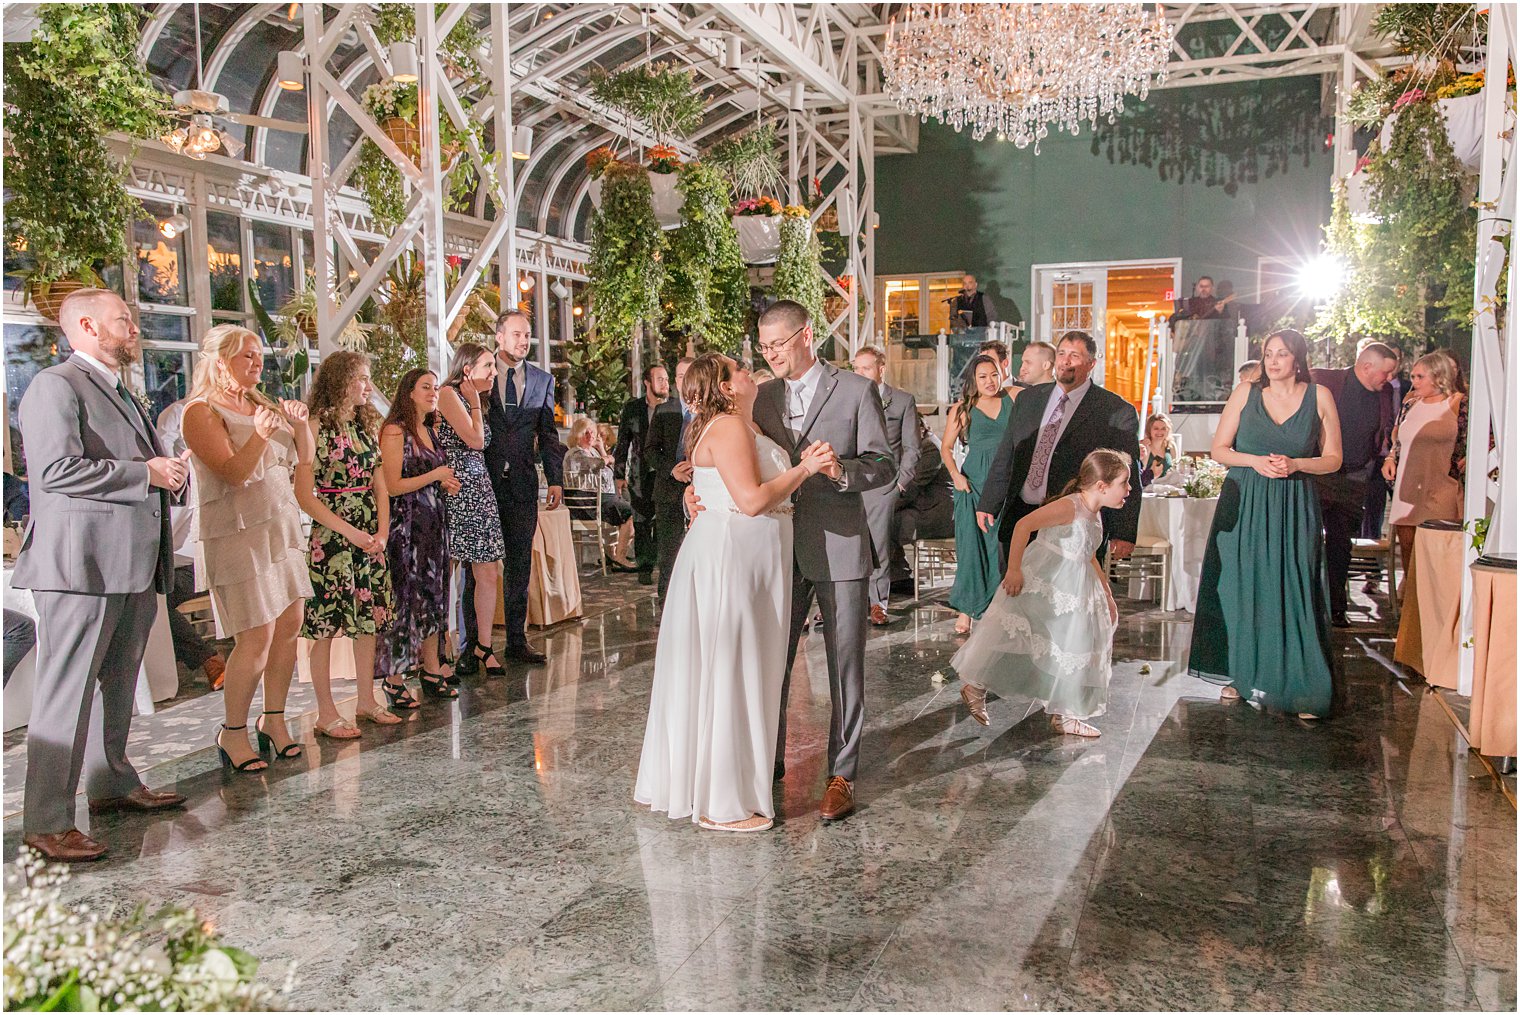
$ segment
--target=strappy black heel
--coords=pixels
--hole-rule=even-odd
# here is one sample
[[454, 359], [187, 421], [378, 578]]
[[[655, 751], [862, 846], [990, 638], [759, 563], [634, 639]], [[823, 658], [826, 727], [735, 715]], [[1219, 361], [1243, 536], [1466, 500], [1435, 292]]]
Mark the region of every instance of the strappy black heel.
[[473, 661], [472, 672], [483, 666], [488, 676], [502, 676], [506, 674], [506, 669], [499, 662], [493, 665], [488, 661], [495, 658], [493, 649], [489, 646], [475, 640], [467, 651], [467, 656]]
[[[300, 757], [303, 753], [303, 744], [293, 741], [282, 748], [277, 747], [276, 740], [262, 729], [260, 722], [256, 720], [255, 727], [260, 753], [267, 751], [271, 752], [276, 759], [287, 759]], [[260, 720], [267, 715], [284, 715], [284, 710], [277, 711], [265, 711], [261, 713]]]
[[429, 697], [437, 699], [457, 699], [460, 693], [449, 684], [447, 678], [440, 674], [423, 669], [420, 675], [420, 681], [423, 692]]
[[220, 743], [220, 735], [222, 731], [234, 732], [248, 729], [246, 724], [234, 728], [223, 723], [214, 738], [224, 773], [230, 771], [253, 773], [264, 771], [268, 767], [268, 763], [259, 755], [240, 763], [235, 764], [226, 750]]
[[381, 688], [387, 699], [391, 708], [409, 710], [418, 708], [420, 704], [410, 692], [404, 681], [398, 684], [392, 684], [387, 678], [380, 682]]

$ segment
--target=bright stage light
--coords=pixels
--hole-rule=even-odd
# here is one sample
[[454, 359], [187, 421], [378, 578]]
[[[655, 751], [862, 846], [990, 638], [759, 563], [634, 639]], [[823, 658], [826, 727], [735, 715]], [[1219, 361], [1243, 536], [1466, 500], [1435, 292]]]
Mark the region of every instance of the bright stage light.
[[1297, 286], [1300, 295], [1317, 303], [1324, 303], [1339, 293], [1345, 282], [1346, 270], [1345, 264], [1339, 259], [1328, 255], [1321, 255], [1301, 266], [1297, 276]]

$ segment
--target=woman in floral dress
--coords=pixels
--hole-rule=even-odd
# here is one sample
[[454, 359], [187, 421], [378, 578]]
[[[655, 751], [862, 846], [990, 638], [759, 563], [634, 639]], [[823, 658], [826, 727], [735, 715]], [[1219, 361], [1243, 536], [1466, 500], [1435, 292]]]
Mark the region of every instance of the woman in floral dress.
[[408, 371], [402, 378], [381, 431], [381, 456], [385, 485], [391, 496], [391, 522], [386, 552], [394, 583], [395, 614], [377, 657], [377, 672], [386, 675], [385, 690], [394, 707], [417, 707], [404, 687], [407, 674], [417, 670], [424, 693], [433, 698], [454, 698], [458, 695], [441, 663], [440, 644], [447, 626], [448, 574], [445, 497], [459, 493], [460, 485], [442, 449], [434, 442], [433, 425], [440, 394], [435, 373], [419, 368]]
[[492, 434], [481, 403], [496, 381], [495, 353], [476, 343], [460, 344], [438, 397], [437, 438], [461, 487], [447, 502], [449, 557], [472, 570], [474, 581], [474, 598], [465, 608], [474, 608], [478, 632], [486, 632], [482, 648], [462, 644], [458, 658], [458, 671], [469, 676], [484, 665], [489, 675], [505, 673], [489, 648], [498, 599], [499, 569], [505, 550], [499, 511], [483, 454]]
[[315, 448], [314, 462], [298, 465], [296, 481], [297, 502], [313, 520], [308, 552], [313, 595], [308, 603], [300, 636], [312, 640], [311, 675], [319, 712], [313, 731], [333, 739], [354, 739], [360, 735], [357, 724], [338, 713], [331, 689], [331, 648], [334, 637], [347, 637], [353, 640], [357, 686], [356, 715], [382, 726], [401, 721], [377, 702], [373, 689], [376, 636], [391, 620], [391, 584], [385, 558], [390, 503], [378, 464], [379, 413], [368, 403], [373, 391], [368, 358], [359, 352], [339, 351], [325, 358], [314, 381], [310, 398], [310, 425]]

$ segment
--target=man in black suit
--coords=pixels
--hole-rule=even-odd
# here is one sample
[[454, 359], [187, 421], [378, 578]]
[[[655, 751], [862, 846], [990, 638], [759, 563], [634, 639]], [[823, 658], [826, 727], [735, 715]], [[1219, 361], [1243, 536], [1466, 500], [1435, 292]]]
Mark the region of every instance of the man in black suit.
[[658, 556], [654, 495], [656, 472], [648, 458], [648, 446], [655, 412], [669, 400], [670, 390], [668, 372], [664, 366], [657, 363], [644, 368], [642, 378], [645, 390], [642, 397], [630, 399], [623, 407], [620, 418], [617, 443], [613, 451], [615, 479], [620, 493], [627, 497], [633, 508], [635, 563], [641, 585], [653, 584], [653, 572]]
[[1085, 457], [1098, 448], [1108, 448], [1128, 455], [1131, 462], [1130, 494], [1121, 508], [1101, 511], [1110, 553], [1121, 559], [1133, 552], [1141, 503], [1141, 482], [1137, 457], [1139, 425], [1135, 408], [1119, 396], [1092, 383], [1090, 375], [1096, 363], [1096, 344], [1085, 332], [1067, 331], [1057, 347], [1056, 382], [1026, 388], [1016, 401], [1011, 420], [989, 472], [977, 510], [977, 522], [985, 533], [1001, 516], [1000, 539], [1004, 556], [1017, 521], [1063, 490], [1067, 483], [1076, 478]]
[[658, 599], [663, 604], [671, 572], [686, 531], [684, 493], [691, 480], [692, 468], [686, 456], [685, 437], [692, 415], [680, 396], [680, 387], [692, 358], [684, 357], [675, 366], [675, 396], [659, 406], [653, 417], [650, 436], [644, 453], [653, 473], [653, 509], [657, 535], [659, 572], [657, 590]]
[[[545, 656], [530, 647], [526, 637], [527, 596], [531, 570], [531, 548], [538, 517], [538, 478], [534, 458], [542, 465], [548, 488], [546, 508], [553, 511], [562, 501], [562, 472], [565, 449], [558, 436], [554, 418], [555, 400], [553, 376], [526, 361], [532, 344], [530, 316], [520, 309], [507, 309], [496, 319], [498, 375], [487, 409], [492, 439], [483, 450], [500, 516], [505, 545], [503, 596], [508, 658], [524, 663], [543, 664]], [[488, 651], [491, 634], [481, 643], [472, 610], [465, 610], [465, 637]], [[474, 586], [472, 571], [467, 568], [463, 601], [473, 602]]]

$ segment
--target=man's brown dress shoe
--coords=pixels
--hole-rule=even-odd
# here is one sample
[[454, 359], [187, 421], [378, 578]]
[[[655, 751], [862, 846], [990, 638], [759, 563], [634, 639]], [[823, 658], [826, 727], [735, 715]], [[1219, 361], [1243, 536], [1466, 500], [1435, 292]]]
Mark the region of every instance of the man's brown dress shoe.
[[144, 786], [140, 786], [125, 796], [89, 801], [89, 813], [94, 814], [121, 811], [151, 812], [184, 805], [186, 798], [179, 793], [154, 791]]
[[853, 812], [855, 806], [852, 783], [840, 776], [833, 776], [829, 781], [820, 809], [820, 816], [827, 821], [839, 820]]
[[221, 690], [225, 681], [225, 661], [219, 656], [213, 655], [204, 662], [202, 668], [207, 677], [210, 688], [213, 692]]
[[34, 849], [50, 861], [68, 863], [88, 862], [99, 859], [107, 853], [107, 847], [76, 829], [70, 829], [64, 832], [23, 836], [23, 844]]
[[872, 625], [877, 626], [884, 626], [890, 623], [890, 619], [883, 604], [872, 604], [870, 608], [869, 620]]
[[975, 721], [984, 726], [990, 726], [990, 721], [986, 706], [987, 694], [986, 690], [968, 683], [963, 683], [961, 688], [960, 695]]

